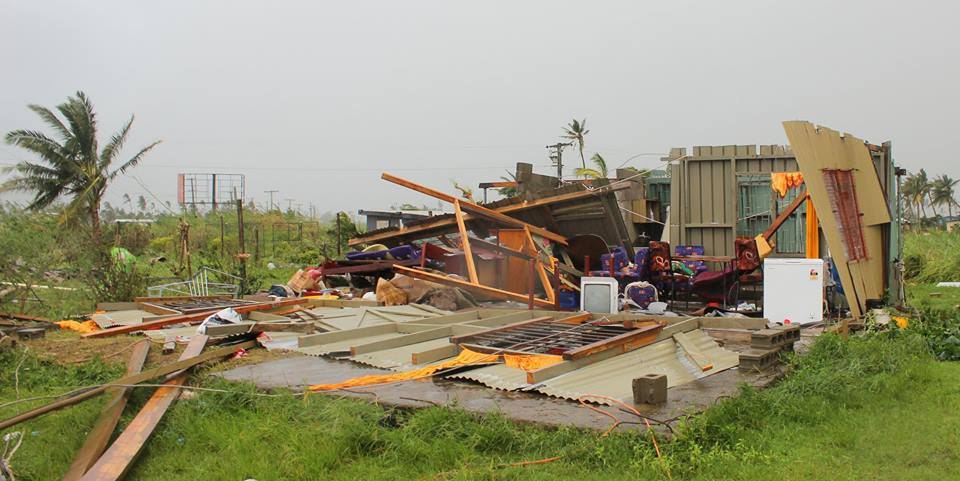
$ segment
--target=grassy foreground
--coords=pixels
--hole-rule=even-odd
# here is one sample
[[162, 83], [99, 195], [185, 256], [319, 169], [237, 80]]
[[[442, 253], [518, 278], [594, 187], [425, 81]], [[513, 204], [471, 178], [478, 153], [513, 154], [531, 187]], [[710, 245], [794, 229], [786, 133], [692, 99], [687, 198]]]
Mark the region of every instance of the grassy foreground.
[[[701, 479], [879, 479], [902, 480], [951, 479], [960, 469], [960, 364], [935, 361], [922, 337], [905, 331], [875, 334], [845, 342], [828, 334], [816, 342], [808, 355], [790, 360], [794, 372], [777, 386], [761, 391], [745, 389], [741, 396], [722, 401], [712, 409], [680, 426], [673, 441], [661, 440], [662, 459], [658, 459], [646, 432], [636, 431], [599, 438], [597, 433], [570, 429], [552, 430], [517, 426], [497, 416], [477, 417], [456, 410], [433, 408], [412, 413], [387, 410], [365, 402], [321, 396], [265, 395], [249, 385], [229, 383], [201, 373], [190, 384], [231, 392], [198, 392], [190, 399], [180, 399], [168, 413], [127, 479], [154, 480], [445, 479], [669, 479]], [[93, 423], [104, 399], [96, 399], [18, 426], [26, 438], [11, 462], [21, 480], [59, 479]], [[120, 374], [122, 366], [97, 359], [65, 367], [39, 358], [29, 351], [15, 350], [0, 355], [0, 415], [5, 418], [42, 401], [5, 405], [17, 399], [15, 375], [18, 371], [20, 398], [60, 393], [71, 388], [103, 382]], [[556, 462], [521, 467], [501, 465], [562, 455]], [[138, 388], [132, 404], [139, 407], [151, 391]]]

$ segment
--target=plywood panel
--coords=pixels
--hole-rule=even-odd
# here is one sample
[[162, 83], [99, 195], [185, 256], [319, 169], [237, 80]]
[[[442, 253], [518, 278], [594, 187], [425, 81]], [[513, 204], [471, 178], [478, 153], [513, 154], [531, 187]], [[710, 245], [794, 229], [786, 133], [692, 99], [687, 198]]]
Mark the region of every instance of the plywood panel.
[[[808, 191], [819, 215], [821, 227], [837, 268], [837, 272], [854, 316], [859, 318], [864, 313], [867, 299], [879, 299], [883, 297], [883, 276], [885, 264], [881, 224], [890, 223], [889, 211], [869, 152], [862, 140], [848, 134], [842, 137], [837, 131], [822, 127], [817, 127], [807, 121], [788, 121], [783, 124], [792, 149], [796, 155], [799, 170], [803, 173]], [[857, 201], [864, 227], [863, 234], [869, 258], [853, 263], [848, 262], [843, 245], [843, 240], [823, 176], [823, 169], [853, 170]]]

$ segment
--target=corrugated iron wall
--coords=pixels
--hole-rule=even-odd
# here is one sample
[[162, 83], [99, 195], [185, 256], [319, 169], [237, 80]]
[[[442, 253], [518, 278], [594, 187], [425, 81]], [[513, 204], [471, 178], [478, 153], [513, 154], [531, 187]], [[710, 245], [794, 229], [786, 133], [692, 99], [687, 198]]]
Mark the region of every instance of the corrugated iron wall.
[[670, 240], [673, 245], [703, 245], [706, 255], [732, 256], [737, 230], [739, 189], [738, 191], [737, 174], [758, 174], [799, 170], [795, 159], [787, 147], [775, 145], [748, 145], [729, 145], [725, 146], [697, 146], [692, 149], [692, 155], [686, 155], [686, 149], [671, 149], [671, 158], [678, 160], [671, 165], [671, 195]]

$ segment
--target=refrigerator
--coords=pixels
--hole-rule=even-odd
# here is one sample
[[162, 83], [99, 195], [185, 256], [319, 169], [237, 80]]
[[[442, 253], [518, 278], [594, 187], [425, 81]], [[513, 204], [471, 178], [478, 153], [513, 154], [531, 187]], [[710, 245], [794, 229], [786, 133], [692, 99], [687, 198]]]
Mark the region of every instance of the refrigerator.
[[763, 260], [763, 315], [769, 322], [774, 323], [803, 325], [821, 322], [823, 318], [824, 280], [824, 261], [820, 259], [800, 259], [768, 258]]

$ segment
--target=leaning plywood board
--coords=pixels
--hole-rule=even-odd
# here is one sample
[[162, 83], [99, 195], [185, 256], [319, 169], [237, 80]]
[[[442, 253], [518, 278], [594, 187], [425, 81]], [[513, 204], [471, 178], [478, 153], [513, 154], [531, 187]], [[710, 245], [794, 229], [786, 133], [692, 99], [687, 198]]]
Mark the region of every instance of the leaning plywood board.
[[[863, 141], [849, 134], [841, 136], [839, 132], [804, 121], [785, 121], [783, 125], [814, 206], [819, 215], [819, 220], [852, 313], [855, 317], [861, 317], [865, 311], [867, 299], [879, 299], [883, 298], [884, 255], [882, 227], [891, 221], [879, 179], [869, 152]], [[848, 254], [837, 213], [838, 209], [831, 200], [824, 170], [851, 171], [855, 195], [861, 223], [861, 235], [866, 251], [866, 258], [851, 260]]]

